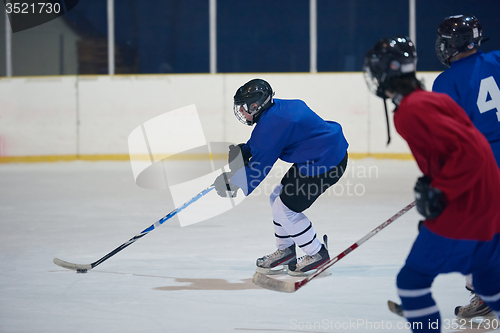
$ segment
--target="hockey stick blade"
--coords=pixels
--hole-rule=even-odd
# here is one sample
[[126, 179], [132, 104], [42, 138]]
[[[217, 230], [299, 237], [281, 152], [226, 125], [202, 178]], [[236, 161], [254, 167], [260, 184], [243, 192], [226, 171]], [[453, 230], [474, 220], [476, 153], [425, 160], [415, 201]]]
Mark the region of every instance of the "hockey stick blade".
[[267, 289], [288, 293], [292, 293], [296, 291], [295, 282], [287, 282], [273, 278], [261, 273], [256, 272], [253, 278], [253, 282], [255, 285], [263, 287]]
[[67, 269], [79, 271], [82, 270], [87, 271], [92, 269], [98, 265], [116, 254], [161, 225], [168, 220], [179, 213], [184, 209], [208, 193], [215, 188], [212, 184], [211, 186], [205, 189], [199, 193], [194, 197], [169, 213], [159, 220], [130, 239], [126, 242], [122, 244], [115, 249], [104, 256], [98, 260], [90, 264], [76, 264], [65, 261], [58, 258], [53, 259], [54, 264]]
[[66, 261], [56, 258], [53, 259], [54, 264], [55, 264], [61, 267], [72, 270], [89, 270], [93, 269], [92, 264], [78, 264], [70, 263]]
[[293, 282], [275, 279], [258, 272], [255, 273], [253, 279], [254, 284], [263, 288], [279, 292], [292, 293], [296, 291], [318, 276], [355, 249], [396, 220], [415, 206], [415, 200], [397, 213], [374, 229], [362, 238], [341, 253], [318, 268], [314, 273], [299, 281]]
[[391, 312], [401, 317], [404, 317], [403, 310], [400, 304], [398, 304], [392, 301], [388, 300], [388, 307]]

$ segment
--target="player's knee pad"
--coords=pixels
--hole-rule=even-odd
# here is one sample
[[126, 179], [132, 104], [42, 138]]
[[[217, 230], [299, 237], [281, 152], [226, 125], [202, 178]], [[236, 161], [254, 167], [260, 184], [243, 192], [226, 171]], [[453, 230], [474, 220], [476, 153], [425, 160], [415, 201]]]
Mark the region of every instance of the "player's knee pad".
[[405, 265], [400, 271], [397, 276], [397, 285], [398, 289], [409, 289], [407, 290], [430, 288], [435, 277], [424, 274], [412, 269]]
[[281, 225], [294, 224], [299, 221], [303, 218], [303, 213], [298, 213], [294, 211], [289, 208], [284, 204], [279, 196], [274, 200], [272, 207], [273, 220], [281, 224]]
[[280, 184], [276, 186], [270, 196], [270, 201], [271, 207], [272, 207], [276, 199], [280, 194], [283, 186], [284, 185]]

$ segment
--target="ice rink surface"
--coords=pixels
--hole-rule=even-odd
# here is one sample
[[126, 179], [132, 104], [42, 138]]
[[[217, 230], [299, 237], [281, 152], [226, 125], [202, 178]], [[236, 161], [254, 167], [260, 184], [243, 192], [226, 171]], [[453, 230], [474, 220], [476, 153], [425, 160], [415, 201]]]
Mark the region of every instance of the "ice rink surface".
[[[81, 264], [94, 262], [174, 209], [174, 203], [168, 190], [148, 190], [136, 186], [129, 162], [76, 162], [0, 165], [0, 332], [58, 333], [98, 332], [208, 332], [409, 332], [404, 326], [405, 320], [387, 311], [387, 300], [399, 301], [394, 281], [417, 234], [418, 213], [413, 209], [333, 266], [331, 276], [315, 279], [295, 293], [285, 294], [258, 288], [252, 282], [256, 258], [275, 250], [271, 211], [266, 190], [251, 195], [231, 210], [202, 222], [181, 228], [176, 217], [85, 274], [79, 274], [55, 265], [52, 261], [54, 257]], [[333, 190], [325, 194], [306, 212], [319, 235], [328, 234], [331, 258], [341, 252], [408, 204], [413, 201], [413, 185], [420, 174], [414, 161], [363, 159], [350, 161], [346, 174]], [[433, 286], [434, 297], [440, 308], [445, 332], [461, 331], [451, 327], [455, 306], [469, 303], [469, 293], [464, 289], [465, 279], [457, 273], [438, 277]], [[203, 198], [184, 210], [203, 213]], [[261, 189], [270, 188], [280, 180], [271, 173]]]

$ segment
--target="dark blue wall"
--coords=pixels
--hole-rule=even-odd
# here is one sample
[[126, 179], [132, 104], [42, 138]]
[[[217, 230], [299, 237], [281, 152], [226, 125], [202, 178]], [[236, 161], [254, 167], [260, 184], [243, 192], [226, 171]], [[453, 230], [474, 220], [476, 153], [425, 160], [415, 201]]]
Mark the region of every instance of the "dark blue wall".
[[[217, 0], [217, 72], [309, 72], [309, 0], [255, 0], [251, 1]], [[209, 0], [115, 0], [116, 40], [125, 63], [137, 62], [137, 73], [209, 73]], [[409, 3], [404, 0], [317, 0], [318, 14], [318, 70], [323, 72], [340, 71], [360, 71], [365, 53], [381, 37], [399, 34], [409, 34]], [[465, 13], [475, 15], [482, 23], [485, 36], [492, 39], [483, 46], [484, 51], [500, 49], [500, 19], [500, 0], [417, 0], [417, 49], [419, 56], [418, 71], [440, 71], [444, 69], [434, 53], [435, 32], [440, 22], [447, 16]], [[105, 0], [83, 0], [65, 16], [79, 32], [88, 36], [105, 37], [107, 30]]]
[[347, 1], [337, 0], [318, 0], [318, 71], [361, 71], [365, 54], [379, 38], [390, 35], [409, 33], [409, 25], [408, 21], [409, 13], [408, 1], [402, 0], [385, 0], [381, 1], [365, 0], [351, 0]]
[[220, 0], [217, 3], [217, 52], [218, 56], [217, 67], [219, 72], [309, 72], [309, 0], [240, 1]]

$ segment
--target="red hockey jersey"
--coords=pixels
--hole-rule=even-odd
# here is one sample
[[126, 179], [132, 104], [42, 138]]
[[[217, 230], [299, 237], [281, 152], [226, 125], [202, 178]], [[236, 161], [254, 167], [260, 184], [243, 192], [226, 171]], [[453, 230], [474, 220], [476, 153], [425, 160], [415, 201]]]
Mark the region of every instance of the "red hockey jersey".
[[419, 89], [404, 97], [394, 115], [394, 123], [399, 134], [406, 140], [421, 171], [432, 178], [431, 186], [440, 189], [446, 196], [448, 203], [442, 214], [436, 218], [423, 222], [428, 229], [441, 236], [454, 239], [487, 241], [500, 232], [500, 172], [489, 144], [485, 138], [474, 126], [463, 110], [447, 95]]

